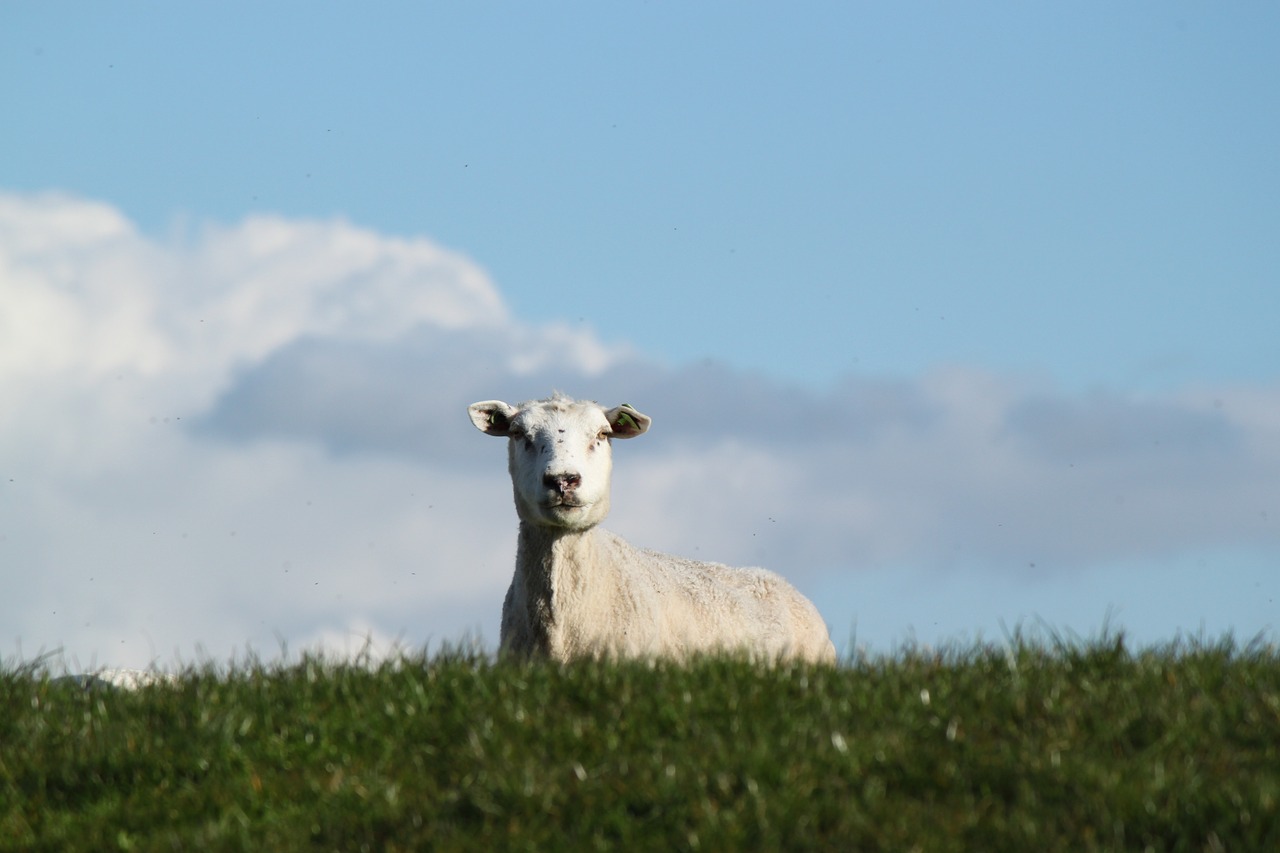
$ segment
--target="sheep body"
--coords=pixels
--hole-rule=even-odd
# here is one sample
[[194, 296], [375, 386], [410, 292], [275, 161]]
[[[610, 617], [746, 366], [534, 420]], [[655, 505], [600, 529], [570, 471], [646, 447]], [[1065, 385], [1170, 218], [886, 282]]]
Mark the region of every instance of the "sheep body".
[[502, 606], [501, 647], [506, 653], [545, 655], [560, 661], [593, 656], [683, 658], [698, 652], [744, 653], [761, 660], [793, 658], [834, 663], [836, 653], [823, 620], [814, 605], [778, 575], [760, 568], [741, 568], [685, 559], [637, 547], [597, 525], [608, 512], [611, 469], [611, 438], [631, 438], [646, 432], [651, 420], [626, 404], [607, 411], [598, 405], [558, 396], [513, 406], [495, 400], [475, 404], [468, 409], [474, 424], [485, 433], [509, 438], [509, 465], [520, 523], [515, 572]]

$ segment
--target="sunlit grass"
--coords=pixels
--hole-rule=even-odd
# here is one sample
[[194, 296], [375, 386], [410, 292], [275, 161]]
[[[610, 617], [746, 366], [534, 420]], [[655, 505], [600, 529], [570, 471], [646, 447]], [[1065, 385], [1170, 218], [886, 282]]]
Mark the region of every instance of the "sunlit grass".
[[18, 850], [209, 849], [298, 850], [544, 849], [1175, 850], [1280, 850], [1280, 652], [1265, 643], [1203, 642], [1132, 651], [1115, 635], [1089, 643], [1027, 640], [859, 657], [836, 669], [795, 666], [762, 669], [741, 661], [709, 658], [689, 665], [496, 663], [475, 652], [450, 652], [347, 664], [310, 656], [288, 663], [191, 668], [173, 682], [130, 691], [53, 682], [35, 667], [10, 665], [0, 671], [0, 848]]

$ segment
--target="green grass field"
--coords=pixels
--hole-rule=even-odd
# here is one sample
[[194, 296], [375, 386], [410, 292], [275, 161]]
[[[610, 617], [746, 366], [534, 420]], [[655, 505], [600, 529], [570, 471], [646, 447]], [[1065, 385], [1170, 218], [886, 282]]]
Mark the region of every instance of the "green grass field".
[[338, 664], [320, 659], [189, 670], [175, 682], [134, 690], [90, 689], [51, 681], [31, 664], [0, 667], [0, 850], [662, 850], [699, 849], [1280, 851], [1280, 651], [1263, 643], [1204, 642], [1133, 651], [1114, 635], [1086, 643], [1012, 641], [936, 652], [914, 649], [847, 662], [838, 669], [758, 666], [712, 658], [687, 665], [494, 663], [477, 654], [445, 653], [380, 664]]

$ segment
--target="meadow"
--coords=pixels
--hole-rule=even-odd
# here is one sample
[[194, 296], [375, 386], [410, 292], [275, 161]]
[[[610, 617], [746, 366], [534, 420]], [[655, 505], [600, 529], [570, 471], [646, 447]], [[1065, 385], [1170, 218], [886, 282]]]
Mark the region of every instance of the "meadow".
[[189, 668], [172, 681], [131, 691], [52, 680], [39, 662], [0, 665], [0, 850], [735, 850], [1052, 851], [1057, 850], [1280, 851], [1280, 650], [1264, 642], [1194, 641], [1131, 650], [1119, 634], [1086, 642], [1007, 640], [857, 657], [836, 668], [804, 666], [759, 667], [738, 659], [708, 658], [685, 664], [584, 662], [568, 666], [500, 661], [469, 651], [408, 654], [386, 661], [337, 662], [320, 657]]

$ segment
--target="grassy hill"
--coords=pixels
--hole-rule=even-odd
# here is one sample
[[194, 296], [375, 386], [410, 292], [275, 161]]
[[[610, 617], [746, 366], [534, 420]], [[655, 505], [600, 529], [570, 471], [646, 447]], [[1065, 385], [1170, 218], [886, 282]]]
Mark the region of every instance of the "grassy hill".
[[1280, 850], [1280, 652], [1273, 646], [1225, 641], [1131, 651], [1114, 635], [1088, 644], [1011, 642], [857, 659], [837, 669], [802, 667], [758, 668], [742, 661], [710, 659], [689, 664], [515, 664], [456, 652], [373, 665], [338, 664], [320, 659], [190, 670], [174, 682], [128, 691], [53, 682], [30, 666], [0, 667], [0, 850], [174, 850], [677, 849], [1014, 850]]

